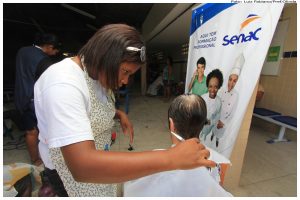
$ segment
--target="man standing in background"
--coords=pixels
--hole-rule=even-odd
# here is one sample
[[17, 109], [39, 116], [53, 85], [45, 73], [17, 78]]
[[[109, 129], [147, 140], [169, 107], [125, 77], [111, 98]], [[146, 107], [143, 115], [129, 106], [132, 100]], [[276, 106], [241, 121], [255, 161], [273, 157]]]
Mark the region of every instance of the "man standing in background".
[[38, 146], [38, 137], [37, 120], [35, 115], [33, 97], [33, 92], [35, 77], [36, 68], [40, 61], [44, 58], [48, 56], [54, 56], [59, 52], [58, 48], [60, 44], [57, 37], [52, 34], [46, 34], [42, 33], [37, 35], [36, 36], [34, 45], [20, 48], [17, 54], [16, 59], [16, 76], [14, 98], [16, 109], [20, 112], [21, 116], [22, 123], [25, 129], [25, 139], [28, 150], [32, 164], [38, 166], [43, 163], [39, 155]]

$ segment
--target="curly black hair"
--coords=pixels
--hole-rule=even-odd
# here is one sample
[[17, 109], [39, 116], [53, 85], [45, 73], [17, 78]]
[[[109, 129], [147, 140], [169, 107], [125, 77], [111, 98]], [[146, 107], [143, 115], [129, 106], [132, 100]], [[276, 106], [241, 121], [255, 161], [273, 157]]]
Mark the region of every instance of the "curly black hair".
[[206, 82], [207, 87], [208, 87], [210, 79], [214, 77], [218, 79], [219, 81], [218, 89], [220, 89], [221, 85], [222, 87], [223, 81], [223, 76], [222, 72], [218, 69], [215, 69], [213, 70], [209, 73], [207, 77]]

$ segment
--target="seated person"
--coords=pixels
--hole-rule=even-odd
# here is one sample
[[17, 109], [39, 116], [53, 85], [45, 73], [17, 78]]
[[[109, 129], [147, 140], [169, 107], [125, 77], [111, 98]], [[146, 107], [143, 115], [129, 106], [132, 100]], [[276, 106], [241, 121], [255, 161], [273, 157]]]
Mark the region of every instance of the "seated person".
[[[158, 173], [127, 182], [124, 185], [124, 196], [152, 196], [161, 197], [166, 196], [170, 197], [191, 196], [232, 196], [231, 194], [225, 191], [215, 179], [215, 172], [221, 169], [218, 167], [211, 169], [204, 167], [200, 167], [192, 170], [175, 170]], [[171, 132], [172, 147], [184, 140], [192, 138], [197, 138], [205, 123], [207, 113], [205, 101], [199, 96], [191, 94], [193, 95], [181, 95], [174, 99], [170, 106], [168, 113], [169, 124], [169, 128]], [[230, 163], [227, 159], [213, 150], [210, 150], [210, 155], [209, 159], [215, 161], [220, 167], [220, 163]]]
[[163, 82], [162, 75], [161, 75], [157, 77], [154, 82], [149, 85], [151, 86], [149, 86], [146, 94], [150, 96], [156, 96], [161, 85], [162, 86], [163, 86]]

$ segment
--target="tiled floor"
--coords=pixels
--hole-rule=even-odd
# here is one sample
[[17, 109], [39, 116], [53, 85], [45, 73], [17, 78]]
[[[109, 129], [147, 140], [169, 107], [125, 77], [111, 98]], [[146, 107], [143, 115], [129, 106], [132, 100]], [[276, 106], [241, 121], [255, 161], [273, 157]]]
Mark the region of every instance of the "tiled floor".
[[[252, 125], [249, 136], [241, 177], [240, 186], [230, 191], [234, 196], [250, 197], [265, 196], [269, 196], [280, 197], [284, 196], [297, 197], [297, 146], [296, 137], [293, 137], [292, 141], [283, 143], [268, 144], [265, 141], [271, 137], [276, 137], [272, 134], [259, 127]], [[168, 131], [167, 116], [167, 110], [170, 102], [165, 102], [162, 98], [156, 97], [144, 97], [137, 94], [131, 94], [130, 99], [130, 106], [129, 117], [134, 126], [135, 135], [134, 146], [135, 151], [150, 150], [160, 148], [168, 148], [170, 145], [170, 136]], [[29, 157], [25, 148], [18, 150], [4, 150], [3, 160], [4, 164], [15, 162], [29, 162]], [[118, 124], [116, 124], [113, 130], [117, 132], [117, 138], [115, 143], [112, 147], [112, 150], [127, 151], [129, 139], [130, 138], [122, 133]], [[120, 184], [119, 189], [119, 196], [122, 196], [122, 188]], [[4, 145], [11, 139], [4, 137]], [[15, 129], [14, 134], [19, 134]]]

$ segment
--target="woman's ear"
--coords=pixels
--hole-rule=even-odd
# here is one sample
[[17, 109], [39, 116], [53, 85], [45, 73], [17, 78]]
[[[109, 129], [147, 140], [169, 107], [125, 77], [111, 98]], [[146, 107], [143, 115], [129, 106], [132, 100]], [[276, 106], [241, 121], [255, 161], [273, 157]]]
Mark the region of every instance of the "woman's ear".
[[174, 132], [175, 130], [175, 128], [174, 123], [172, 118], [169, 118], [169, 127], [170, 131]]

